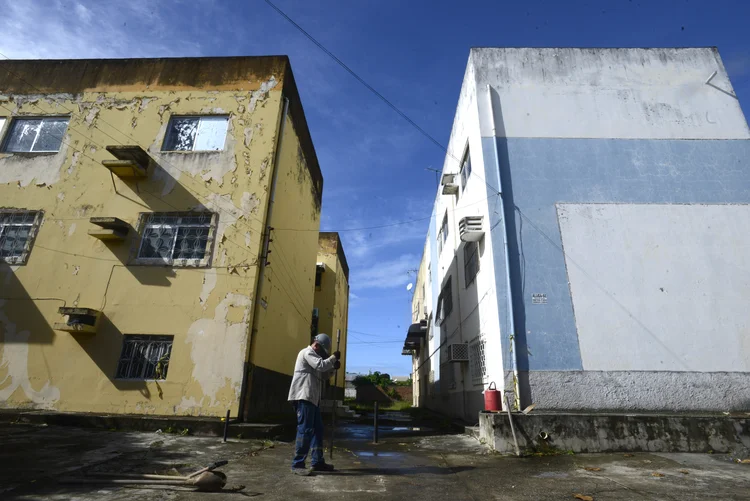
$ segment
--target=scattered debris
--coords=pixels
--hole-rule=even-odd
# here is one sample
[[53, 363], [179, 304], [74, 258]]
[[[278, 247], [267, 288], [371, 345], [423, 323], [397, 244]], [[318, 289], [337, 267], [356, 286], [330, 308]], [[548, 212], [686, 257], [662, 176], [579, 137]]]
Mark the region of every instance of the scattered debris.
[[665, 477], [665, 475], [659, 472], [653, 472], [651, 475], [651, 476], [661, 478], [661, 477]]
[[528, 406], [521, 412], [525, 415], [526, 415], [532, 411], [536, 406], [536, 404], [532, 404]]
[[585, 495], [578, 493], [573, 496], [574, 498], [579, 500], [582, 501], [594, 501], [594, 498], [591, 496]]
[[634, 457], [634, 454], [631, 454], [627, 453], [629, 454], [625, 454], [622, 456], [627, 457]]
[[602, 470], [602, 468], [596, 467], [585, 467], [583, 468], [587, 471], [593, 472], [597, 472]]
[[687, 475], [690, 473], [688, 470], [682, 469], [677, 471], [682, 474]]
[[741, 464], [750, 464], [750, 459], [745, 459], [739, 460], [738, 458], [737, 462]]

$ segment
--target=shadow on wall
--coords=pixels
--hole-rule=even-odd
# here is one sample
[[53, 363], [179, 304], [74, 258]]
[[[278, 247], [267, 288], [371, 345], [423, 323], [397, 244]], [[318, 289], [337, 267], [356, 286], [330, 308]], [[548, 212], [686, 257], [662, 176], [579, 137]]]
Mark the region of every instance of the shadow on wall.
[[[524, 301], [525, 293], [523, 249], [519, 238], [518, 226], [523, 223], [516, 215], [511, 169], [501, 101], [495, 89], [491, 88], [490, 92], [496, 130], [494, 141], [496, 142], [501, 186], [503, 194], [504, 210], [503, 218], [506, 225], [511, 293], [516, 351], [514, 355], [510, 349], [511, 344], [508, 311], [507, 306], [501, 309], [501, 331], [504, 370], [507, 378], [512, 376], [513, 358], [515, 354], [519, 379], [518, 384], [521, 397], [521, 407], [529, 405], [530, 390], [528, 377], [529, 363], [529, 350], [526, 334], [526, 314]], [[513, 387], [512, 383], [505, 382], [505, 388]]]
[[[57, 298], [32, 298], [16, 275], [15, 268], [0, 262], [0, 334], [2, 334], [1, 343], [6, 344], [22, 343], [27, 344], [52, 344], [55, 334], [49, 319], [58, 316], [57, 309], [66, 305], [65, 299]], [[44, 312], [39, 309], [44, 308]]]
[[[110, 320], [106, 315], [102, 314], [98, 326], [96, 334], [70, 334], [88, 356], [97, 366], [105, 378], [109, 379], [115, 388], [121, 391], [137, 391], [146, 399], [150, 400], [153, 396], [145, 381], [141, 380], [132, 380], [116, 379], [116, 373], [123, 346], [123, 334]], [[160, 394], [155, 396], [161, 399], [164, 397]]]
[[[476, 278], [481, 271], [481, 264], [485, 248], [483, 239], [476, 244], [476, 258], [479, 264], [476, 277], [469, 276], [473, 273], [471, 266], [466, 264], [472, 262], [474, 243], [461, 241], [446, 272], [440, 287], [439, 304], [442, 297], [447, 291], [447, 282], [451, 282], [450, 290], [452, 307], [440, 326], [440, 348], [431, 357], [432, 367], [440, 365], [439, 374], [426, 401], [426, 407], [468, 422], [474, 422], [478, 413], [482, 408], [483, 399], [482, 395], [483, 385], [481, 378], [477, 379], [476, 385], [471, 372], [471, 364], [464, 361], [452, 361], [451, 353], [452, 345], [459, 345], [469, 343], [469, 352], [471, 352], [472, 342], [482, 334], [478, 307], [480, 294]], [[444, 315], [444, 307], [441, 307], [441, 315]]]
[[[214, 199], [200, 199], [157, 163], [153, 161], [147, 178], [142, 180], [114, 177], [114, 182], [117, 189], [117, 195], [127, 199], [141, 207], [141, 212], [185, 212], [208, 209], [218, 214], [218, 223], [226, 223], [228, 219], [237, 219], [240, 215], [240, 211], [231, 206], [229, 199], [223, 204], [220, 196], [216, 195]], [[129, 272], [143, 285], [167, 287], [171, 286], [170, 278], [174, 278], [176, 274], [172, 266], [144, 265], [134, 264], [140, 249], [142, 229], [129, 225], [129, 245], [106, 241], [102, 241]], [[216, 243], [214, 238], [209, 255], [213, 256]], [[188, 173], [184, 175], [197, 185], [203, 185], [192, 179]], [[118, 214], [108, 214], [107, 216], [118, 217]], [[223, 208], [230, 205], [231, 209]]]

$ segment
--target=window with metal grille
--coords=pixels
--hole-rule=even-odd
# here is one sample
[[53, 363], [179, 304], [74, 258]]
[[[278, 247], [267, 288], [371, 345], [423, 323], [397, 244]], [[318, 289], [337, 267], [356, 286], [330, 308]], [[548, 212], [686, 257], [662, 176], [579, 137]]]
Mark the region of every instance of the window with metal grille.
[[486, 376], [485, 346], [486, 342], [483, 338], [478, 338], [469, 344], [469, 361], [471, 377], [474, 384], [479, 384], [483, 383]]
[[125, 335], [116, 375], [116, 379], [159, 380], [166, 379], [170, 360], [174, 336], [152, 335]]
[[461, 164], [460, 171], [461, 183], [461, 187], [462, 191], [465, 190], [466, 184], [471, 173], [471, 165], [470, 152], [467, 144], [466, 152]]
[[440, 324], [446, 320], [452, 311], [452, 289], [451, 285], [452, 277], [448, 277], [447, 281], [443, 287], [439, 296], [436, 315], [436, 324]]
[[479, 266], [478, 242], [467, 242], [464, 247], [464, 267], [465, 287], [467, 287], [473, 283], [478, 272]]
[[190, 213], [142, 213], [140, 219], [139, 226], [142, 236], [137, 259], [137, 264], [162, 264], [178, 266], [208, 266], [210, 262], [211, 249], [217, 222], [218, 214], [209, 212], [192, 212]]
[[69, 117], [26, 117], [24, 118], [14, 118], [11, 123], [3, 145], [3, 151], [13, 153], [58, 153], [69, 122]]
[[169, 124], [162, 151], [216, 151], [224, 149], [228, 120], [227, 116], [177, 116], [171, 118]]
[[0, 262], [17, 265], [26, 264], [32, 245], [42, 220], [43, 211], [31, 211], [20, 209], [5, 209], [0, 211]]

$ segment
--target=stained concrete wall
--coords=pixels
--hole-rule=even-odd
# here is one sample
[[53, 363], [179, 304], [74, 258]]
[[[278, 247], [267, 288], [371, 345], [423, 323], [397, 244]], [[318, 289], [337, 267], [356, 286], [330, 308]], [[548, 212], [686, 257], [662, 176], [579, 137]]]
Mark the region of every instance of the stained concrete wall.
[[[475, 198], [477, 207], [464, 208], [486, 216], [485, 252], [489, 252], [490, 267], [482, 257], [479, 278], [479, 326], [488, 321], [497, 344], [488, 353], [489, 380], [504, 381], [506, 392], [520, 392], [522, 404], [554, 409], [706, 410], [747, 409], [750, 384], [747, 352], [742, 333], [747, 319], [740, 305], [748, 296], [741, 282], [741, 258], [744, 204], [750, 203], [749, 129], [716, 48], [670, 49], [478, 48], [471, 51], [458, 104], [443, 173], [458, 173], [458, 162], [468, 143], [485, 200]], [[462, 264], [438, 253], [433, 243], [447, 208], [451, 233], [458, 231], [457, 220], [464, 193], [456, 200], [437, 194], [429, 234], [434, 304], [451, 264]], [[613, 213], [592, 225], [569, 212], [588, 204], [618, 204], [624, 211], [647, 211], [636, 217]], [[462, 291], [461, 316], [468, 323], [435, 326], [442, 342], [472, 328], [466, 289]], [[449, 393], [434, 404], [456, 409], [464, 401]], [[460, 381], [466, 375], [455, 370], [445, 378], [434, 363], [436, 380]], [[482, 308], [482, 280], [495, 306]], [[668, 277], [669, 285], [646, 291], [639, 288]], [[716, 207], [686, 224], [702, 206]], [[702, 300], [702, 293], [713, 294], [712, 300]], [[566, 221], [557, 215], [564, 208]], [[635, 220], [647, 226], [636, 229]], [[731, 291], [721, 290], [722, 280]]]
[[[3, 207], [43, 210], [45, 215], [26, 266], [0, 265], [1, 406], [112, 413], [222, 415], [229, 409], [237, 414], [245, 369], [263, 231], [283, 93], [293, 99], [292, 108], [302, 111], [286, 58], [212, 58], [160, 60], [5, 61], [0, 72], [0, 116], [69, 115], [70, 123], [58, 154], [0, 154], [0, 199]], [[209, 268], [188, 268], [135, 265], [134, 260], [141, 240], [135, 230], [140, 212], [186, 210], [210, 209], [219, 215]], [[173, 334], [174, 341], [167, 379], [159, 382], [114, 379], [124, 334]], [[170, 115], [227, 115], [229, 122], [225, 148], [217, 152], [160, 152]], [[114, 158], [103, 148], [113, 144], [139, 144], [156, 162], [152, 173], [138, 182], [112, 177], [100, 161]], [[96, 335], [72, 334], [52, 330], [52, 324], [63, 320], [56, 310], [61, 306], [91, 307], [104, 313]], [[107, 244], [87, 235], [92, 216], [118, 217], [133, 226], [125, 242]], [[297, 113], [298, 136], [294, 157], [300, 149], [309, 162], [309, 177], [320, 178], [303, 116]], [[320, 204], [309, 195], [307, 206], [294, 199], [295, 212], [287, 217], [296, 220], [304, 209], [313, 223]], [[286, 251], [291, 254], [306, 247], [294, 245]]]
[[[549, 414], [534, 412], [528, 415], [519, 413], [513, 415], [516, 439], [521, 450], [526, 453], [538, 452], [546, 453], [645, 452], [676, 452], [723, 453], [745, 451], [750, 445], [750, 420], [740, 417], [710, 415], [608, 414]], [[479, 418], [480, 440], [498, 452], [511, 453], [515, 451], [513, 432], [507, 415], [503, 413], [482, 413]]]
[[342, 244], [339, 234], [334, 232], [324, 232], [319, 234], [318, 245], [317, 262], [324, 264], [326, 268], [321, 277], [321, 286], [315, 293], [314, 305], [319, 311], [318, 333], [327, 333], [331, 338], [334, 350], [337, 345], [337, 332], [340, 332], [340, 339], [339, 350], [341, 354], [341, 365], [337, 381], [332, 377], [329, 383], [334, 384], [343, 391], [345, 385], [344, 376], [346, 372], [348, 328], [349, 286], [349, 270]]

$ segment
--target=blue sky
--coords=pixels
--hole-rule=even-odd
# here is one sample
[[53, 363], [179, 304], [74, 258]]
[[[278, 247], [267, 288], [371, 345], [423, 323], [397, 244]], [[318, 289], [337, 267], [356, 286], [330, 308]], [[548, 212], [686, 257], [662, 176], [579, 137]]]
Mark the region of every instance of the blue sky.
[[[430, 216], [436, 186], [434, 174], [425, 168], [442, 168], [444, 153], [369, 92], [261, 0], [131, 0], [127, 2], [92, 0], [0, 0], [0, 52], [11, 58], [156, 57], [289, 54], [325, 180], [322, 229], [339, 230], [381, 225]], [[468, 2], [413, 0], [407, 1], [275, 0], [276, 4], [439, 141], [447, 143], [468, 54], [471, 46], [600, 46], [605, 47], [718, 46], [734, 87], [747, 113], [750, 100], [750, 3], [745, 0], [683, 0], [551, 1], [501, 2], [494, 0]], [[351, 271], [349, 371], [378, 370], [404, 376], [410, 372], [410, 359], [399, 354], [410, 316], [409, 270], [418, 268], [428, 224], [424, 221], [385, 229], [341, 232]]]

